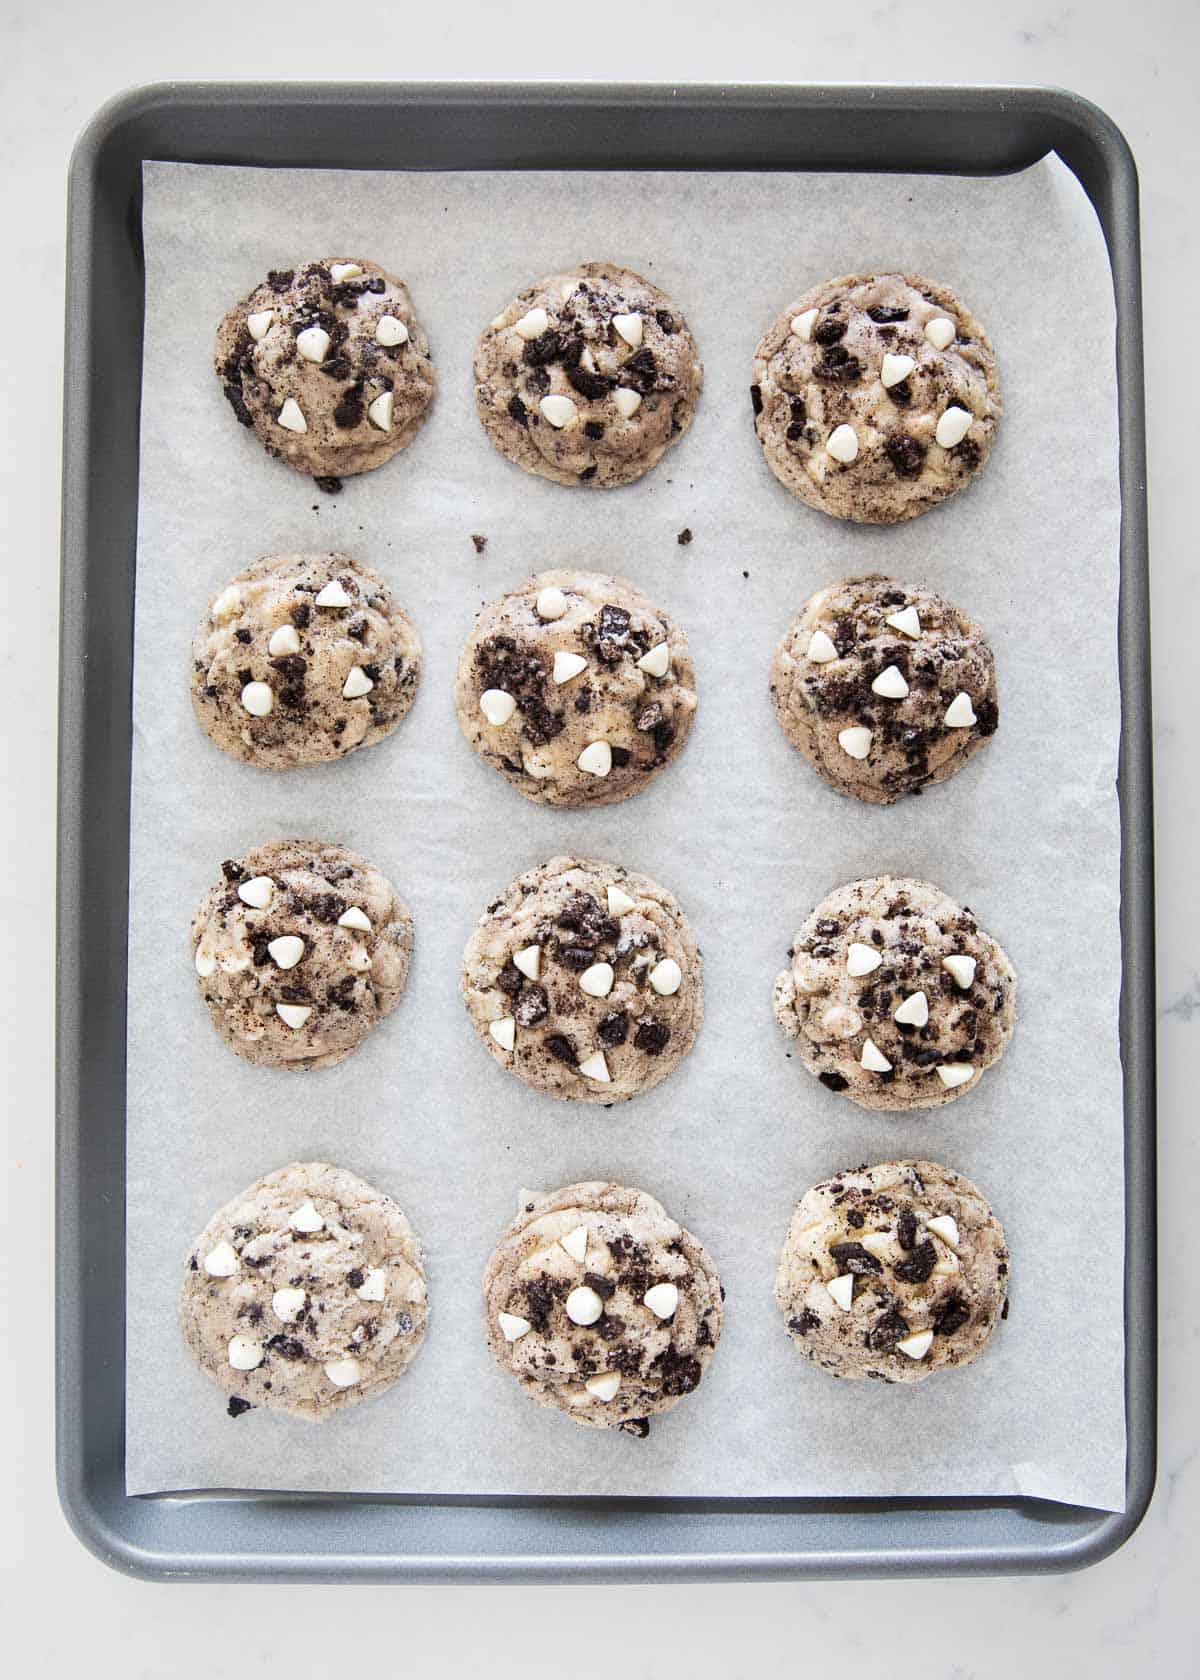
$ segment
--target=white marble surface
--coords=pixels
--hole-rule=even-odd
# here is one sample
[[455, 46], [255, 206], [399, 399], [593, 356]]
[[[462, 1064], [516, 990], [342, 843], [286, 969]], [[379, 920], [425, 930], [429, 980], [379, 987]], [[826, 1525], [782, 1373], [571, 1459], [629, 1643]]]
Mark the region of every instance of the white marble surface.
[[[1200, 801], [1200, 764], [1188, 749], [1197, 595], [1193, 517], [1177, 486], [1195, 475], [1191, 339], [1165, 330], [1195, 314], [1195, 195], [1200, 139], [1194, 65], [1200, 42], [1200, 11], [1188, 0], [1046, 6], [1012, 1], [938, 8], [908, 0], [840, 9], [830, 0], [660, 0], [654, 8], [528, 7], [448, 1], [425, 12], [402, 5], [348, 12], [306, 0], [266, 13], [224, 0], [182, 9], [142, 0], [9, 0], [0, 12], [0, 170], [8, 231], [0, 355], [0, 601], [0, 674], [6, 723], [0, 778], [4, 848], [0, 1028], [9, 1080], [5, 1120], [9, 1327], [0, 1400], [0, 1588], [5, 1644], [21, 1672], [34, 1660], [58, 1675], [77, 1661], [99, 1677], [355, 1671], [372, 1659], [441, 1675], [518, 1675], [534, 1651], [577, 1670], [702, 1679], [774, 1674], [791, 1658], [816, 1668], [906, 1665], [938, 1680], [1012, 1675], [1133, 1676], [1182, 1661], [1195, 1640], [1200, 1491], [1193, 1382], [1200, 1373], [1200, 1330], [1190, 1291], [1174, 1288], [1170, 1255], [1187, 1242], [1200, 1158], [1191, 1119], [1189, 1055], [1200, 1031], [1200, 908], [1189, 868]], [[59, 363], [66, 160], [73, 137], [101, 101], [130, 83], [172, 78], [446, 78], [1042, 82], [1069, 86], [1107, 108], [1129, 136], [1143, 175], [1157, 731], [1163, 1275], [1161, 1450], [1158, 1495], [1142, 1528], [1121, 1553], [1084, 1575], [1026, 1581], [593, 1589], [328, 1589], [149, 1586], [114, 1577], [74, 1542], [57, 1508], [51, 1475], [50, 1246], [54, 690], [58, 545]], [[1086, 1308], [1086, 1254], [1064, 1282]]]

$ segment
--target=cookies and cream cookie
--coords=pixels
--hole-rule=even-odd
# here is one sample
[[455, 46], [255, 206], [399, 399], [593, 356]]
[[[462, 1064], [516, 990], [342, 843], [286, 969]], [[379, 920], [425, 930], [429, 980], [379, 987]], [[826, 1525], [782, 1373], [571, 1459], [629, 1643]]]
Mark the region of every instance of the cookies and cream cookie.
[[803, 294], [780, 314], [756, 348], [751, 392], [756, 432], [772, 472], [792, 494], [832, 516], [860, 522], [890, 523], [911, 518], [965, 487], [987, 462], [1001, 409], [995, 354], [980, 324], [947, 287], [910, 273], [852, 274], [828, 281]]
[[679, 625], [629, 581], [603, 574], [562, 569], [534, 575], [483, 609], [460, 656], [455, 693], [458, 722], [473, 749], [528, 799], [552, 805], [582, 807], [615, 803], [639, 791], [681, 752], [690, 732], [696, 707], [695, 678], [686, 636]]
[[1007, 956], [971, 913], [929, 882], [902, 877], [880, 876], [851, 882], [829, 895], [807, 918], [788, 953], [789, 966], [775, 981], [773, 1005], [777, 1021], [797, 1046], [802, 1063], [828, 1088], [869, 1109], [904, 1110], [943, 1106], [972, 1088], [1006, 1049], [1015, 1025], [1017, 978]]
[[779, 643], [772, 664], [770, 690], [779, 722], [789, 740], [834, 788], [865, 801], [884, 805], [952, 776], [996, 731], [998, 720], [994, 658], [983, 632], [966, 614], [929, 589], [873, 574], [833, 584], [811, 597]]
[[671, 1073], [692, 1047], [703, 1013], [700, 954], [687, 921], [673, 895], [646, 876], [598, 860], [559, 855], [519, 876], [484, 912], [464, 951], [461, 988], [468, 1015], [482, 1043], [501, 1065], [536, 1089], [566, 1100], [612, 1105], [650, 1089]]
[[429, 1314], [420, 1243], [398, 1203], [345, 1169], [316, 1161], [291, 1164], [260, 1179], [215, 1214], [189, 1251], [179, 1303], [179, 1321], [188, 1350], [204, 1373], [230, 1396], [231, 1417], [260, 1406], [316, 1421], [384, 1390], [401, 1376], [420, 1348]]
[[797, 1205], [783, 1246], [776, 1282], [776, 1298], [791, 1337], [806, 1356], [834, 1376], [894, 1383], [921, 1381], [939, 1371], [967, 1364], [979, 1355], [999, 1320], [1008, 1316], [1009, 1256], [1002, 1228], [978, 1189], [969, 1181], [938, 1163], [921, 1160], [884, 1163], [841, 1173], [809, 1190]]
[[343, 1060], [398, 1003], [407, 977], [413, 942], [412, 916], [388, 880], [361, 856], [337, 844], [308, 840], [280, 840], [258, 846], [222, 864], [223, 879], [209, 890], [191, 921], [191, 945], [197, 985], [219, 1035], [241, 1058], [267, 1066], [307, 1070]]
[[546, 277], [519, 294], [484, 330], [476, 351], [474, 368], [477, 411], [492, 444], [505, 456], [529, 472], [565, 484], [604, 489], [630, 483], [649, 471], [690, 424], [704, 376], [697, 348], [682, 314], [661, 290], [637, 274], [606, 262], [587, 262]]
[[342, 553], [275, 554], [259, 560], [232, 579], [213, 599], [192, 646], [191, 695], [200, 727], [221, 750], [255, 765], [280, 771], [336, 758], [386, 738], [408, 712], [420, 677], [420, 642], [414, 626], [379, 575]]
[[273, 272], [224, 316], [217, 333], [214, 368], [238, 422], [254, 431], [269, 453], [330, 491], [339, 488], [337, 479], [379, 467], [411, 442], [427, 416], [436, 386], [427, 340], [405, 283], [366, 258], [342, 256]]
[[723, 1293], [715, 1265], [699, 1241], [670, 1217], [660, 1203], [646, 1192], [611, 1183], [587, 1182], [522, 1197], [522, 1210], [503, 1235], [483, 1275], [485, 1330], [493, 1355], [536, 1403], [563, 1411], [576, 1422], [646, 1437], [652, 1415], [668, 1410], [699, 1385], [715, 1351], [722, 1327]]

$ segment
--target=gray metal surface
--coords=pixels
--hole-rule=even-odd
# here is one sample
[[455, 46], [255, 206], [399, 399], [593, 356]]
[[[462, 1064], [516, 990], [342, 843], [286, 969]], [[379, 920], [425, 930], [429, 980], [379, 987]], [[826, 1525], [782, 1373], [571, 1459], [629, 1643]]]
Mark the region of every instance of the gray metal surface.
[[[101, 1559], [134, 1575], [166, 1579], [547, 1580], [725, 1579], [1054, 1571], [1095, 1563], [1129, 1538], [1148, 1506], [1155, 1476], [1155, 1087], [1152, 786], [1147, 535], [1137, 176], [1126, 141], [1105, 114], [1064, 91], [1025, 88], [715, 87], [166, 84], [135, 90], [102, 109], [81, 138], [70, 169], [60, 699], [58, 954], [57, 1446], [60, 1499], [76, 1534]], [[252, 1495], [124, 1496], [125, 993], [132, 654], [143, 288], [140, 205], [142, 159], [309, 167], [883, 170], [986, 174], [1023, 169], [1053, 149], [1072, 168], [1093, 201], [1106, 234], [1116, 293], [1122, 500], [1120, 640], [1123, 984], [1120, 1021], [1125, 1085], [1127, 1196], [1126, 1269], [1127, 1512], [1120, 1516], [1030, 1500], [673, 1501]]]

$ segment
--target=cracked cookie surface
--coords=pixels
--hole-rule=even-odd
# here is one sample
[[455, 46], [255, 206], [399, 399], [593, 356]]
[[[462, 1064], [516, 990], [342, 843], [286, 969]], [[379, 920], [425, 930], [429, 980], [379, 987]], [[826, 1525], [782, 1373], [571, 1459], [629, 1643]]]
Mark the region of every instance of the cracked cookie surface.
[[561, 569], [533, 576], [483, 609], [460, 657], [455, 692], [457, 719], [470, 746], [520, 793], [536, 802], [573, 808], [614, 803], [637, 793], [682, 751], [690, 732], [696, 707], [695, 676], [684, 630], [631, 582], [604, 574]]
[[983, 632], [966, 614], [929, 589], [873, 574], [844, 580], [812, 595], [777, 646], [771, 669], [770, 691], [778, 720], [788, 738], [830, 786], [867, 802], [886, 804], [953, 776], [994, 734], [999, 724], [994, 658]]
[[790, 493], [829, 515], [857, 522], [892, 523], [915, 517], [965, 487], [986, 464], [1002, 407], [994, 352], [980, 324], [947, 287], [909, 273], [845, 275], [810, 289], [781, 313], [756, 348], [751, 393], [756, 431], [771, 470]]
[[796, 1043], [803, 1064], [828, 1088], [867, 1108], [895, 1111], [943, 1106], [973, 1087], [1006, 1050], [1015, 1026], [1017, 981], [1008, 957], [972, 914], [931, 883], [910, 878], [882, 876], [852, 881], [829, 895], [807, 918], [788, 953], [789, 966], [774, 982], [773, 1009], [781, 1028]]
[[420, 641], [413, 624], [377, 573], [341, 553], [326, 552], [269, 555], [242, 571], [214, 597], [192, 646], [191, 693], [197, 720], [210, 739], [228, 754], [264, 768], [285, 770], [333, 759], [383, 740], [408, 713], [420, 678]]
[[1009, 1256], [1002, 1228], [975, 1184], [940, 1164], [919, 1160], [884, 1163], [841, 1173], [809, 1190], [797, 1204], [783, 1248], [776, 1280], [776, 1298], [791, 1338], [807, 1357], [834, 1376], [894, 1383], [922, 1381], [938, 1371], [968, 1364], [981, 1352], [999, 1320], [1008, 1316]]
[[692, 1047], [703, 1013], [700, 954], [685, 916], [673, 895], [646, 876], [600, 860], [557, 856], [519, 876], [484, 912], [464, 952], [461, 988], [468, 1015], [482, 1043], [500, 1064], [534, 1088], [565, 1100], [611, 1105], [650, 1089], [671, 1073]]
[[218, 1211], [189, 1250], [179, 1302], [179, 1322], [188, 1350], [204, 1373], [230, 1396], [231, 1417], [260, 1406], [316, 1420], [383, 1391], [398, 1379], [419, 1351], [429, 1310], [420, 1244], [399, 1204], [347, 1170], [322, 1162], [290, 1164], [260, 1179]]
[[487, 1340], [494, 1357], [538, 1404], [565, 1412], [575, 1422], [646, 1437], [652, 1416], [667, 1410], [698, 1387], [718, 1345], [723, 1319], [723, 1292], [714, 1262], [696, 1237], [676, 1223], [657, 1200], [644, 1191], [595, 1180], [522, 1196], [521, 1212], [504, 1233], [484, 1272], [483, 1293]]
[[488, 437], [499, 452], [529, 472], [565, 485], [604, 489], [629, 484], [649, 471], [690, 425], [704, 376], [695, 342], [681, 313], [663, 292], [636, 273], [606, 262], [590, 262], [548, 276], [523, 291], [482, 332], [474, 363], [476, 408]]
[[241, 1058], [266, 1066], [305, 1070], [332, 1065], [348, 1056], [401, 999], [414, 943], [411, 915], [389, 881], [373, 865], [345, 847], [321, 841], [281, 840], [258, 846], [222, 864], [223, 879], [208, 892], [191, 921], [191, 947], [198, 989], [219, 1035]]
[[225, 315], [218, 329], [214, 359], [216, 375], [239, 423], [253, 430], [270, 455], [332, 492], [340, 488], [338, 479], [378, 468], [412, 441], [425, 419], [437, 387], [427, 340], [405, 283], [365, 257], [324, 258], [289, 269], [276, 270]]

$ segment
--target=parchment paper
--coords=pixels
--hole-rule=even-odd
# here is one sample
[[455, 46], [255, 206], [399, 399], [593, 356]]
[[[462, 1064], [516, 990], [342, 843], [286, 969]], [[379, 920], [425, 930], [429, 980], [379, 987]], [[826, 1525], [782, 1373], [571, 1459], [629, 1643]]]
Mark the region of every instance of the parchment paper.
[[[1007, 180], [840, 176], [320, 173], [149, 164], [145, 171], [146, 326], [137, 597], [129, 1008], [127, 1483], [130, 1491], [202, 1488], [659, 1495], [1035, 1495], [1110, 1509], [1123, 1504], [1122, 1127], [1118, 1053], [1117, 460], [1112, 297], [1101, 231], [1066, 169], [1049, 161]], [[1006, 410], [993, 459], [978, 485], [932, 514], [891, 530], [852, 527], [803, 508], [774, 483], [753, 436], [747, 385], [758, 336], [800, 289], [831, 274], [903, 266], [949, 281], [986, 324], [1000, 356]], [[424, 1351], [390, 1394], [315, 1426], [258, 1410], [236, 1421], [187, 1357], [174, 1320], [183, 1257], [213, 1209], [264, 1172], [299, 1157], [339, 1161], [399, 1198], [426, 1244], [433, 1316]], [[456, 993], [461, 950], [480, 910], [520, 869], [568, 848], [646, 870], [677, 893], [704, 946], [707, 1015], [693, 1054], [652, 1094], [608, 1113], [551, 1102], [503, 1074], [476, 1042]], [[523, 1186], [548, 1187], [593, 1175], [649, 1188], [712, 1249], [728, 1289], [727, 1330], [704, 1386], [639, 1441], [585, 1430], [533, 1407], [489, 1358], [481, 1327], [479, 1273]], [[629, 804], [582, 815], [530, 807], [469, 753], [452, 716], [454, 662], [479, 605], [535, 569], [569, 562], [630, 575], [686, 625], [699, 674], [699, 722], [681, 761]], [[925, 1117], [869, 1115], [825, 1092], [789, 1054], [768, 1007], [772, 983], [801, 918], [836, 883], [884, 870], [931, 878], [972, 907], [1012, 955], [1021, 981], [1015, 1044], [973, 1094]], [[980, 1183], [1007, 1227], [1013, 1255], [1012, 1316], [972, 1367], [909, 1389], [838, 1383], [804, 1361], [786, 1338], [771, 1294], [777, 1257], [794, 1200], [818, 1178], [858, 1162], [908, 1156], [939, 1158]], [[190, 913], [228, 855], [284, 834], [340, 839], [382, 866], [415, 911], [416, 959], [402, 1006], [343, 1067], [304, 1076], [247, 1066], [218, 1042], [196, 993], [186, 937]], [[343, 548], [382, 570], [420, 627], [426, 663], [414, 710], [391, 740], [339, 764], [279, 777], [225, 759], [196, 729], [187, 695], [189, 640], [211, 594], [259, 554], [303, 546]], [[983, 622], [998, 656], [1002, 724], [994, 742], [953, 782], [890, 810], [837, 797], [784, 741], [767, 699], [768, 660], [791, 615], [818, 585], [867, 568], [930, 581]], [[658, 281], [688, 316], [707, 368], [694, 429], [642, 483], [613, 493], [571, 492], [523, 474], [492, 451], [472, 411], [471, 357], [478, 330], [523, 285], [557, 265], [611, 256]], [[408, 279], [442, 379], [432, 420], [406, 454], [331, 499], [273, 461], [231, 417], [209, 365], [216, 322], [269, 268], [360, 249]]]

